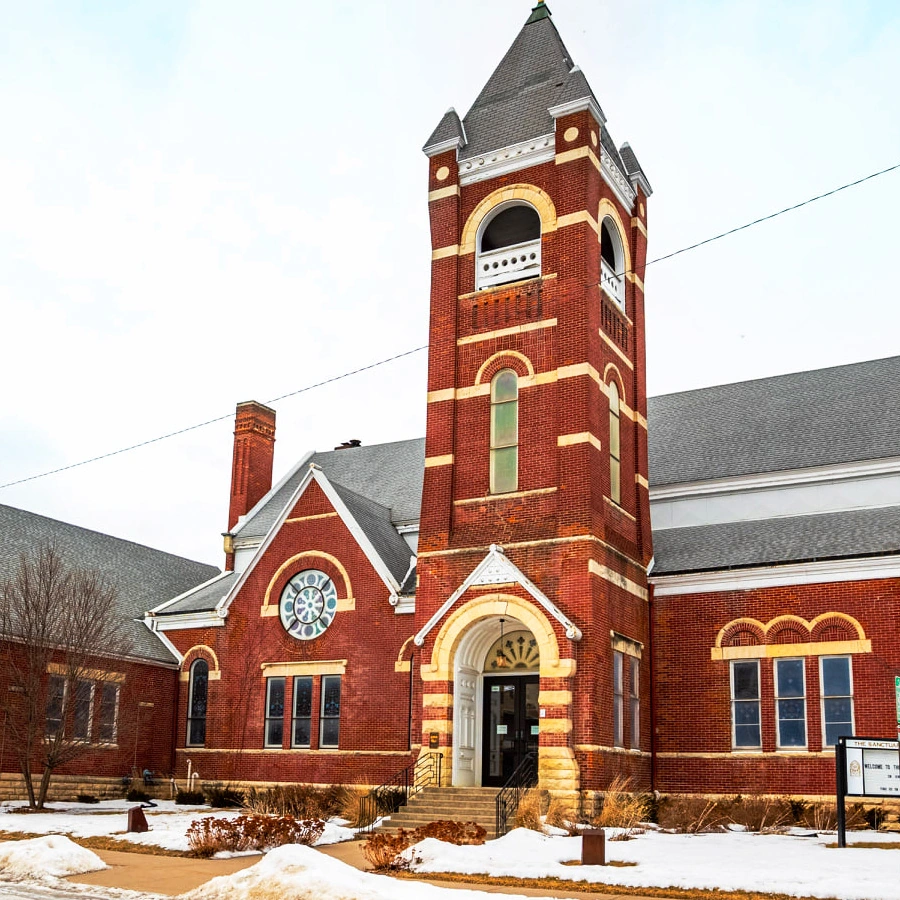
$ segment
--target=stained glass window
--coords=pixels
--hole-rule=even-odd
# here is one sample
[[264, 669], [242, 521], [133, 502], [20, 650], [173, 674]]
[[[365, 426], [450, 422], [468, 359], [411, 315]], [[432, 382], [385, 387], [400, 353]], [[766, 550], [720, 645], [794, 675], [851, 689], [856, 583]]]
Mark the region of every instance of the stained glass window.
[[285, 677], [273, 677], [267, 679], [266, 708], [264, 746], [281, 748], [283, 744], [284, 720]]
[[292, 747], [309, 747], [311, 740], [311, 729], [313, 678], [309, 676], [298, 676], [293, 679], [293, 706]]
[[515, 371], [507, 368], [497, 373], [491, 384], [490, 473], [490, 493], [506, 493], [515, 491], [518, 486], [518, 377]]
[[339, 726], [341, 695], [341, 676], [337, 675], [323, 676], [321, 687], [320, 747], [339, 747]]
[[190, 671], [190, 683], [188, 711], [187, 746], [204, 746], [206, 736], [206, 723], [208, 700], [208, 663], [202, 659], [197, 659], [192, 665]]

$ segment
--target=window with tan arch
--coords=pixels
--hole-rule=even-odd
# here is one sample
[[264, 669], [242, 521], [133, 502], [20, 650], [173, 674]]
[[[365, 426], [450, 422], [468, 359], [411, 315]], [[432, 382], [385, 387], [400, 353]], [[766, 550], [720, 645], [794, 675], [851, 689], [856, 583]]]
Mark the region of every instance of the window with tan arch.
[[480, 290], [509, 282], [541, 276], [541, 219], [536, 209], [529, 204], [514, 202], [501, 204], [491, 211], [480, 226], [477, 241], [476, 266], [476, 289]]
[[503, 369], [496, 374], [491, 382], [490, 461], [490, 492], [494, 494], [514, 492], [518, 486], [518, 375], [513, 369]]
[[209, 664], [203, 659], [199, 658], [193, 662], [190, 668], [189, 683], [187, 728], [186, 742], [187, 746], [204, 746], [206, 739], [206, 727], [208, 698]]
[[607, 216], [602, 220], [600, 232], [601, 266], [601, 288], [615, 303], [621, 310], [625, 310], [625, 257], [622, 239], [617, 226], [611, 217]]
[[619, 390], [614, 380], [608, 383], [609, 413], [609, 448], [610, 470], [610, 498], [617, 504], [621, 504], [621, 486], [620, 459], [621, 455], [620, 444], [620, 405]]

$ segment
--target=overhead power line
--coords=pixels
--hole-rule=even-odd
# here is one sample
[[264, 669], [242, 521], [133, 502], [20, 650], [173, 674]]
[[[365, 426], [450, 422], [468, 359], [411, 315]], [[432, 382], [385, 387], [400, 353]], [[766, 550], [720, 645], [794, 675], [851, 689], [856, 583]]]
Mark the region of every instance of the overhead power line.
[[[900, 163], [898, 163], [785, 208], [648, 261], [645, 268], [722, 239], [793, 211], [896, 170], [900, 169]], [[119, 455], [232, 418], [233, 412], [220, 416], [140, 442], [61, 467], [9, 482], [0, 485], [0, 490], [67, 471]], [[281, 395], [265, 402], [274, 404], [280, 401], [388, 364], [427, 349], [427, 344], [394, 355], [387, 358]]]

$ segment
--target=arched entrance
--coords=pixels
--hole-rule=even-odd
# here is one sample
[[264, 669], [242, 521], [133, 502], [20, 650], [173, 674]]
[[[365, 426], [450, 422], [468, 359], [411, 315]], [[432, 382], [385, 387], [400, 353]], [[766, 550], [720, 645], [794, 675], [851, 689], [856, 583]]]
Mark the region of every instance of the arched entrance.
[[490, 615], [473, 624], [460, 640], [454, 660], [453, 772], [452, 783], [457, 786], [502, 786], [527, 753], [538, 751], [540, 650], [537, 638], [522, 622], [509, 615]]

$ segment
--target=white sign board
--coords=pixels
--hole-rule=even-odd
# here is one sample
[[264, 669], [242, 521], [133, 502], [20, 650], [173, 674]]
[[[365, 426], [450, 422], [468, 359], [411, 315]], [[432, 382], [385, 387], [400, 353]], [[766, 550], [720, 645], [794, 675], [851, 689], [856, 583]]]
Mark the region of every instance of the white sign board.
[[900, 797], [900, 748], [895, 741], [848, 738], [845, 743], [846, 749], [846, 759], [847, 795]]

